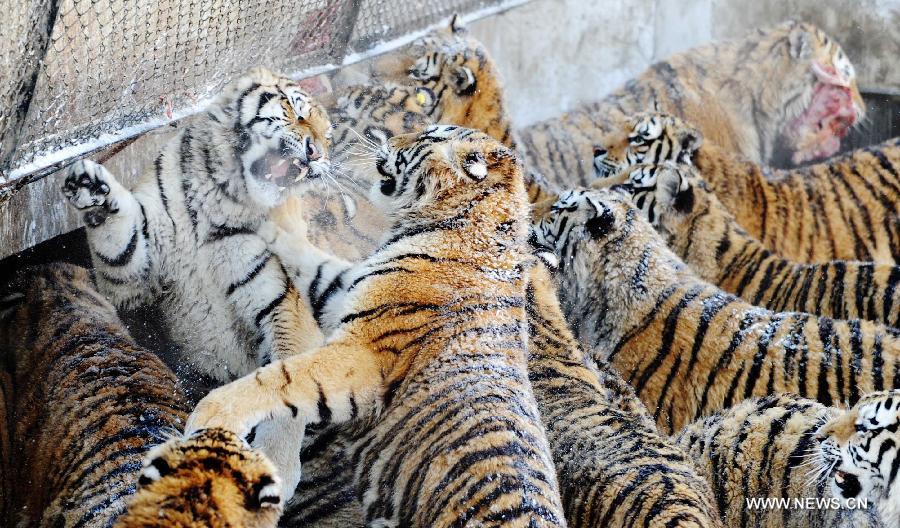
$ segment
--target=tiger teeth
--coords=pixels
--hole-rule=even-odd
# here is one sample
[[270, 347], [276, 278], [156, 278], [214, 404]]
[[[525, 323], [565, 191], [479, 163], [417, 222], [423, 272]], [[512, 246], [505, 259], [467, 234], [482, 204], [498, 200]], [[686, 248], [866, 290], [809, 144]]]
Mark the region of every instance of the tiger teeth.
[[282, 166], [289, 160], [285, 159], [282, 159], [282, 160], [278, 162], [276, 166], [280, 168]]
[[309, 171], [309, 167], [301, 167], [299, 174], [295, 177], [294, 182], [298, 182], [305, 178]]
[[301, 167], [301, 163], [299, 159], [300, 158], [295, 158], [292, 160], [292, 164], [297, 167]]
[[273, 176], [271, 173], [268, 173], [264, 175], [264, 178], [267, 180], [271, 180]]

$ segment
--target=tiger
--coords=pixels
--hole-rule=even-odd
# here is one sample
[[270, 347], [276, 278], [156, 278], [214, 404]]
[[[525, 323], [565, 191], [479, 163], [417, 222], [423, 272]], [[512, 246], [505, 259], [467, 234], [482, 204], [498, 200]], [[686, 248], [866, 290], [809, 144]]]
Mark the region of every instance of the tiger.
[[164, 440], [166, 433], [184, 427], [188, 407], [174, 374], [153, 354], [139, 347], [128, 334], [112, 306], [96, 289], [89, 270], [69, 264], [60, 263], [23, 269], [8, 287], [0, 327], [0, 346], [6, 363], [12, 366], [11, 380], [16, 392], [6, 401], [11, 441], [9, 485], [10, 526], [107, 527], [120, 515], [128, 498], [134, 493], [144, 454]]
[[595, 528], [652, 526], [705, 527], [721, 526], [710, 488], [685, 455], [665, 436], [660, 434], [646, 409], [625, 381], [607, 364], [596, 365], [586, 357], [569, 329], [560, 307], [552, 278], [543, 264], [530, 269], [526, 306], [529, 325], [528, 370], [542, 420], [546, 427], [561, 489], [564, 510], [569, 527]]
[[[189, 380], [196, 372], [222, 383], [238, 378], [277, 358], [320, 345], [323, 340], [304, 296], [292, 288], [278, 256], [272, 253], [258, 232], [276, 205], [326, 177], [330, 169], [331, 124], [325, 109], [295, 82], [263, 68], [254, 68], [225, 88], [208, 109], [165, 146], [154, 162], [154, 168], [129, 192], [105, 167], [86, 159], [71, 165], [62, 188], [72, 205], [82, 213], [99, 288], [120, 309], [160, 302], [172, 339], [183, 349], [178, 374]], [[277, 465], [287, 486], [297, 485], [300, 471], [297, 455], [301, 446], [284, 442], [280, 427], [296, 427], [291, 420], [278, 425], [267, 424], [257, 432], [255, 441]]]
[[[704, 141], [699, 131], [677, 117], [656, 112], [636, 114], [620, 121], [616, 130], [606, 135], [596, 146], [595, 175], [610, 184], [622, 181], [620, 171], [631, 164], [673, 162], [693, 165], [728, 211], [734, 215], [739, 225], [767, 248], [791, 260], [804, 263], [824, 263], [835, 260], [863, 261], [884, 264], [900, 264], [900, 175], [900, 137], [876, 145], [855, 150], [824, 162], [792, 170], [778, 170], [738, 159], [733, 153]], [[672, 139], [694, 137], [682, 144]], [[642, 185], [651, 188], [653, 181], [644, 181]]]
[[[717, 514], [711, 504], [712, 491], [668, 438], [657, 433], [655, 423], [632, 389], [609, 365], [596, 363], [584, 355], [563, 319], [552, 281], [545, 266], [541, 263], [530, 270], [526, 294], [526, 311], [529, 328], [528, 370], [541, 418], [547, 429], [568, 526], [572, 527], [662, 525], [674, 519], [673, 526], [719, 526]], [[364, 519], [353, 485], [353, 468], [347, 464], [344, 443], [356, 434], [330, 429], [315, 439], [300, 455], [304, 464], [304, 477], [293, 500], [288, 504], [282, 524], [291, 526], [363, 527]], [[614, 483], [630, 481], [628, 475], [650, 476], [638, 486], [621, 486]], [[573, 409], [577, 409], [577, 418], [573, 418]]]
[[188, 528], [201, 526], [211, 528], [241, 527], [252, 528], [275, 528], [281, 513], [280, 481], [275, 467], [262, 453], [251, 449], [243, 439], [228, 431], [217, 429], [200, 430], [186, 439], [175, 437], [155, 447], [148, 453], [139, 478], [139, 488], [129, 501], [126, 512], [116, 519], [115, 528], [147, 528], [164, 526], [169, 527]]
[[527, 165], [559, 187], [566, 189], [574, 185], [588, 186], [593, 178], [593, 151], [605, 134], [615, 130], [617, 121], [625, 116], [652, 109], [676, 115], [693, 123], [709, 141], [726, 151], [759, 164], [772, 164], [786, 155], [796, 163], [834, 154], [851, 126], [864, 118], [864, 108], [853, 65], [836, 41], [811, 24], [789, 21], [771, 28], [757, 31], [741, 39], [717, 42], [682, 52], [656, 64], [597, 103], [584, 105], [560, 117], [544, 121], [518, 131], [527, 156]]
[[730, 406], [745, 398], [780, 392], [794, 392], [826, 404], [855, 403], [862, 394], [900, 386], [900, 330], [860, 320], [843, 321], [796, 312], [773, 312], [753, 306], [702, 280], [667, 247], [663, 239], [631, 203], [629, 193], [615, 188], [599, 190], [576, 189], [565, 194], [535, 227], [535, 243], [553, 250], [560, 259], [559, 288], [566, 317], [586, 349], [615, 366], [653, 413], [659, 427], [670, 433], [705, 414]]
[[520, 164], [514, 152], [486, 134], [469, 129], [445, 125], [428, 127], [422, 133], [394, 136], [376, 152], [376, 167], [381, 177], [372, 188], [373, 200], [395, 220], [377, 251], [361, 263], [350, 265], [308, 244], [300, 219], [281, 219], [270, 243], [280, 253], [299, 290], [309, 292], [316, 316], [328, 337], [324, 347], [272, 363], [245, 377], [210, 392], [187, 419], [186, 435], [200, 428], [220, 427], [242, 436], [268, 417], [288, 416], [315, 427], [361, 420], [370, 427], [351, 448], [349, 459], [368, 526], [565, 526], [554, 467], [526, 372], [525, 263], [531, 252], [526, 243], [528, 209]]
[[428, 89], [435, 95], [437, 105], [431, 117], [436, 122], [451, 124], [479, 130], [493, 137], [511, 149], [517, 149], [518, 143], [507, 109], [503, 91], [503, 82], [495, 62], [490, 56], [483, 44], [473, 37], [457, 16], [453, 16], [448, 27], [421, 38], [395, 53], [386, 55], [375, 61], [370, 70], [373, 79], [382, 82], [395, 82]]
[[900, 391], [894, 390], [865, 395], [849, 412], [842, 413], [832, 418], [817, 432], [818, 450], [815, 459], [833, 494], [847, 504], [852, 500], [864, 499], [873, 502], [885, 527], [900, 526], [900, 479], [897, 472], [900, 467], [900, 434], [897, 429], [900, 422]]
[[[794, 528], [882, 527], [898, 526], [886, 517], [880, 519], [875, 505], [878, 494], [867, 491], [872, 500], [869, 508], [860, 508], [846, 503], [841, 507], [842, 489], [835, 486], [835, 477], [842, 478], [832, 468], [834, 457], [822, 453], [830, 443], [824, 439], [833, 422], [849, 420], [848, 434], [853, 434], [853, 417], [856, 411], [826, 406], [814, 400], [791, 394], [775, 394], [748, 399], [688, 425], [673, 438], [696, 465], [715, 491], [716, 503], [727, 527]], [[811, 501], [818, 506], [811, 508], [798, 508], [792, 501]], [[861, 397], [860, 404], [876, 395], [883, 397], [884, 392]], [[856, 482], [857, 477], [848, 474], [843, 483]], [[768, 500], [770, 504], [766, 506], [751, 504]], [[780, 506], [773, 505], [773, 501], [782, 501]], [[845, 484], [848, 491], [854, 488]]]
[[841, 319], [865, 319], [900, 329], [900, 266], [865, 262], [834, 261], [822, 264], [797, 263], [776, 255], [746, 233], [697, 174], [696, 169], [686, 165], [661, 164], [657, 165], [637, 165], [625, 170], [631, 182], [654, 182], [648, 189], [636, 183], [623, 187], [631, 192], [632, 199], [666, 241], [669, 248], [689, 265], [700, 278], [744, 299], [752, 304], [776, 311], [799, 311]]
[[482, 44], [468, 34], [468, 30], [454, 17], [448, 27], [434, 32], [397, 51], [379, 58], [366, 68], [367, 83], [340, 86], [329, 98], [323, 100], [335, 125], [333, 159], [336, 179], [332, 189], [319, 191], [304, 198], [311, 241], [346, 259], [355, 260], [368, 256], [377, 246], [377, 242], [390, 225], [389, 221], [367, 197], [369, 186], [379, 176], [361, 168], [360, 163], [368, 169], [373, 150], [394, 135], [420, 131], [438, 122], [483, 130], [513, 149], [516, 145], [502, 92], [502, 81], [496, 66]]

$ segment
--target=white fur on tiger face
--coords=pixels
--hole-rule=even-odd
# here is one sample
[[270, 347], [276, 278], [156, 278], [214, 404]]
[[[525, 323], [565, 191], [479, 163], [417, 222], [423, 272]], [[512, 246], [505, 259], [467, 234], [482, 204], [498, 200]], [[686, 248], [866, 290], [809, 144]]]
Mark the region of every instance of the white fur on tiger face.
[[819, 431], [819, 447], [815, 457], [834, 496], [839, 498], [846, 504], [866, 498], [877, 509], [885, 527], [900, 527], [900, 389], [866, 395], [850, 410], [829, 421]]

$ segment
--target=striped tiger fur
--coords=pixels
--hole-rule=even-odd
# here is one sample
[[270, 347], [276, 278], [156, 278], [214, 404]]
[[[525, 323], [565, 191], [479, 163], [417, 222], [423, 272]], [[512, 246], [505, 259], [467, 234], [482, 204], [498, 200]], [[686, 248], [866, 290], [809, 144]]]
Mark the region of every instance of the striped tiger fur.
[[567, 319], [586, 348], [615, 365], [653, 413], [661, 429], [672, 432], [703, 415], [729, 406], [743, 399], [778, 392], [794, 392], [826, 403], [855, 403], [862, 394], [900, 386], [900, 331], [866, 321], [843, 321], [801, 313], [778, 313], [755, 307], [701, 280], [667, 248], [664, 241], [631, 203], [628, 195], [614, 189], [595, 191], [576, 190], [565, 194], [535, 228], [538, 242], [555, 250], [560, 258], [560, 290]]
[[108, 527], [121, 512], [128, 497], [134, 493], [143, 457], [150, 448], [164, 440], [166, 432], [183, 427], [187, 407], [173, 374], [156, 356], [136, 346], [111, 306], [96, 290], [88, 271], [65, 263], [24, 270], [13, 286], [17, 302], [9, 307], [0, 323], [0, 348], [13, 368], [15, 393], [9, 407], [12, 426], [11, 511], [10, 526], [69, 527]]
[[527, 307], [529, 326], [529, 375], [552, 450], [569, 527], [600, 528], [651, 526], [686, 527], [721, 527], [710, 489], [681, 451], [667, 438], [659, 433], [645, 408], [628, 385], [609, 365], [596, 366], [586, 358], [563, 317], [552, 279], [544, 267], [540, 265], [530, 270]]
[[[622, 120], [616, 130], [607, 134], [597, 146], [594, 174], [605, 179], [631, 163], [687, 162], [690, 158], [715, 194], [740, 225], [772, 251], [799, 262], [826, 262], [834, 260], [872, 261], [885, 264], [900, 263], [900, 175], [900, 140], [892, 139], [877, 145], [856, 150], [822, 163], [791, 170], [777, 170], [740, 160], [728, 151], [702, 141], [699, 131], [674, 116], [654, 112], [638, 114]], [[697, 138], [681, 144], [671, 138]]]
[[453, 126], [433, 126], [418, 134], [395, 136], [377, 152], [377, 168], [382, 177], [372, 192], [395, 222], [379, 249], [364, 262], [350, 267], [307, 243], [296, 221], [281, 222], [285, 229], [273, 243], [279, 252], [294, 249], [294, 261], [285, 261], [301, 291], [309, 291], [316, 314], [329, 336], [325, 347], [274, 363], [212, 392], [198, 404], [188, 421], [187, 432], [212, 425], [246, 435], [254, 424], [273, 416], [294, 416], [300, 423], [325, 425], [362, 419], [371, 426], [353, 447], [350, 458], [367, 524], [377, 526], [564, 526], [554, 467], [526, 373], [525, 269], [528, 207], [519, 162], [513, 152], [485, 134]]
[[894, 264], [900, 264], [900, 169], [900, 139], [895, 138], [876, 145], [855, 150], [825, 162], [788, 171], [772, 171], [752, 163], [739, 161], [720, 149], [701, 147], [694, 158], [694, 163], [712, 190], [745, 229], [767, 247], [787, 258], [803, 262], [826, 262], [832, 260], [852, 260]]
[[631, 191], [632, 200], [666, 240], [668, 247], [687, 263], [701, 278], [756, 305], [775, 311], [799, 311], [841, 319], [864, 319], [900, 328], [900, 266], [895, 265], [840, 261], [818, 264], [797, 263], [776, 255], [746, 233], [713, 193], [709, 191], [695, 169], [687, 165], [662, 164], [658, 165], [638, 165], [625, 170], [631, 185], [622, 188]]
[[219, 528], [239, 527], [248, 528], [275, 528], [281, 512], [280, 482], [274, 466], [262, 453], [252, 450], [245, 441], [228, 431], [212, 429], [199, 431], [187, 439], [174, 438], [152, 449], [148, 454], [140, 475], [140, 487], [128, 503], [127, 511], [116, 520], [115, 528], [153, 528], [157, 527], [188, 528], [198, 527]]
[[373, 78], [385, 82], [395, 82], [429, 89], [435, 96], [438, 102], [439, 111], [431, 115], [436, 122], [452, 124], [482, 131], [493, 137], [508, 147], [516, 149], [516, 140], [511, 122], [507, 114], [501, 77], [496, 65], [481, 42], [471, 36], [466, 29], [455, 16], [449, 26], [420, 39], [396, 53], [387, 55], [373, 63], [371, 73]]
[[845, 502], [852, 499], [867, 499], [873, 501], [885, 527], [900, 526], [900, 424], [900, 391], [894, 390], [865, 395], [850, 411], [834, 417], [818, 431], [819, 448], [816, 461], [832, 492]]
[[[162, 149], [153, 169], [129, 192], [103, 166], [86, 160], [74, 163], [62, 189], [74, 207], [83, 212], [92, 257], [101, 290], [120, 308], [160, 302], [173, 339], [184, 352], [177, 373], [188, 380], [198, 371], [220, 382], [231, 381], [276, 358], [316, 346], [323, 341], [305, 298], [292, 288], [278, 257], [271, 252], [260, 233], [270, 211], [290, 195], [327, 176], [330, 169], [328, 154], [332, 131], [325, 109], [293, 81], [258, 67], [228, 86], [208, 110]], [[286, 445], [278, 427], [292, 428], [294, 422], [286, 421], [280, 426], [265, 423], [254, 440], [276, 464], [285, 482], [294, 487], [299, 479], [298, 445]]]
[[482, 130], [512, 148], [515, 144], [502, 93], [502, 82], [496, 67], [483, 45], [472, 37], [454, 20], [448, 28], [434, 32], [376, 61], [367, 69], [367, 84], [354, 84], [338, 89], [328, 107], [335, 125], [334, 172], [341, 175], [329, 191], [314, 191], [313, 196], [304, 196], [304, 209], [308, 212], [309, 236], [312, 242], [343, 258], [354, 260], [369, 256], [391, 223], [368, 199], [369, 184], [379, 178], [370, 168], [372, 151], [393, 135], [417, 132], [431, 124], [446, 123]]
[[[332, 193], [307, 193], [299, 210], [307, 214], [310, 242], [348, 260], [364, 257], [374, 251], [390, 222], [354, 182], [368, 182], [379, 176], [368, 168], [370, 150], [394, 135], [412, 132], [439, 121], [480, 129], [501, 140], [511, 148], [516, 145], [506, 111], [499, 72], [483, 45], [473, 38], [455, 19], [451, 25], [375, 62], [368, 73], [370, 84], [352, 86], [338, 90], [337, 103], [329, 109], [336, 126], [333, 159], [339, 172], [352, 178], [339, 178], [342, 201]], [[347, 458], [346, 447], [352, 444], [352, 432], [342, 425], [318, 433], [322, 436], [310, 440], [300, 455], [304, 470], [297, 490], [284, 515], [284, 525], [363, 526], [363, 517], [355, 498], [352, 467], [336, 462]], [[528, 185], [529, 192], [538, 187]]]
[[[541, 266], [530, 271], [527, 292], [527, 314], [529, 325], [528, 371], [542, 420], [546, 427], [561, 489], [564, 510], [570, 527], [619, 527], [649, 525], [692, 526], [718, 526], [718, 516], [711, 504], [712, 492], [679, 451], [657, 432], [655, 424], [628, 384], [608, 365], [597, 366], [584, 356], [563, 319], [552, 282], [545, 268]], [[287, 526], [362, 527], [365, 521], [353, 484], [353, 467], [347, 463], [347, 451], [357, 431], [345, 432], [334, 427], [319, 435], [302, 453], [304, 476], [293, 501], [288, 504], [283, 524]], [[620, 486], [638, 474], [648, 477], [636, 485]], [[577, 411], [578, 419], [572, 420], [573, 409]]]
[[[873, 499], [871, 509], [837, 508], [839, 495], [827, 483], [834, 478], [827, 466], [823, 471], [818, 467], [822, 442], [819, 435], [836, 419], [842, 419], [849, 411], [823, 405], [815, 401], [790, 394], [775, 394], [746, 400], [687, 426], [676, 435], [676, 443], [685, 450], [712, 486], [727, 527], [792, 528], [877, 528], [897, 525], [879, 522]], [[778, 507], [773, 505], [753, 507], [747, 502], [766, 499], [808, 500], [817, 501], [819, 508], [799, 508], [794, 505]]]
[[[791, 21], [769, 29], [756, 31], [741, 39], [717, 42], [682, 52], [652, 66], [642, 74], [599, 102], [583, 106], [560, 117], [535, 124], [519, 131], [527, 156], [527, 165], [561, 188], [589, 184], [593, 178], [593, 150], [621, 117], [654, 108], [683, 118], [697, 126], [706, 138], [726, 151], [760, 163], [770, 163], [781, 156], [779, 145], [797, 162], [835, 153], [840, 137], [862, 116], [864, 108], [853, 67], [837, 42], [813, 25]], [[833, 102], [837, 113], [823, 113], [823, 108]]]

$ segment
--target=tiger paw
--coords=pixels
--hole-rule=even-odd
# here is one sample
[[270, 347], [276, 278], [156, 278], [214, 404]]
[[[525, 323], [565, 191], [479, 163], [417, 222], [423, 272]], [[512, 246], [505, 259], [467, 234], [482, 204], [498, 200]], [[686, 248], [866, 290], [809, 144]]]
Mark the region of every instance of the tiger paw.
[[84, 220], [90, 227], [95, 227], [105, 222], [109, 215], [117, 213], [118, 209], [115, 201], [110, 196], [112, 186], [115, 182], [113, 176], [101, 165], [89, 160], [80, 160], [69, 167], [67, 176], [61, 190], [75, 208], [84, 211]]
[[244, 378], [214, 389], [198, 403], [186, 421], [185, 434], [190, 435], [202, 429], [218, 428], [230, 431], [243, 439], [267, 415], [267, 411], [250, 404], [254, 399], [250, 397], [252, 390], [245, 390]]

